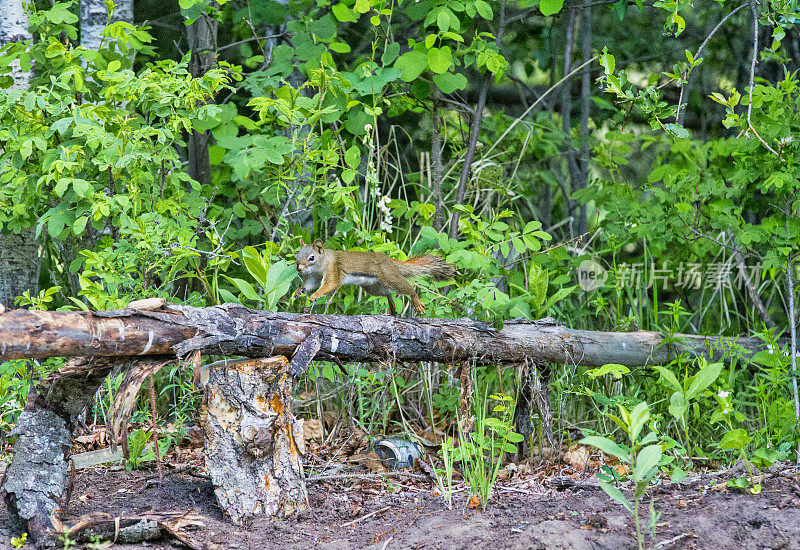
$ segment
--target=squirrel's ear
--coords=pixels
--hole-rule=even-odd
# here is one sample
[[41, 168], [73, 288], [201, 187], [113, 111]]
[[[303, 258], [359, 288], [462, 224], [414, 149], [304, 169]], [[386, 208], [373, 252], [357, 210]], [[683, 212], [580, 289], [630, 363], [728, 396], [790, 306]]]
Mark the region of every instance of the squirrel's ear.
[[316, 239], [313, 243], [312, 245], [315, 250], [319, 253], [324, 249], [323, 242], [321, 239]]
[[302, 247], [308, 246], [307, 245], [301, 237], [300, 244], [301, 244], [301, 248]]

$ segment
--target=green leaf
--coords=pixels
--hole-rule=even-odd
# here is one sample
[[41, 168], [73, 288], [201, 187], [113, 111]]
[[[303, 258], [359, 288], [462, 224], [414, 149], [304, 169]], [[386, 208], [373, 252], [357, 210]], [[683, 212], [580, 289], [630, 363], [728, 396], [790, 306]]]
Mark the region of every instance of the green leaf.
[[352, 10], [342, 3], [338, 3], [332, 7], [332, 11], [337, 20], [344, 23], [349, 22], [355, 22], [359, 19]]
[[626, 15], [627, 11], [628, 0], [617, 0], [617, 2], [613, 4], [613, 9], [619, 20], [622, 21]]
[[352, 50], [348, 44], [341, 42], [331, 42], [328, 47], [333, 51], [337, 53], [348, 53]]
[[733, 479], [729, 480], [726, 484], [726, 487], [734, 489], [743, 490], [749, 486], [749, 482], [746, 476]]
[[450, 10], [446, 8], [439, 8], [437, 15], [437, 25], [441, 32], [447, 32], [451, 26], [451, 20], [455, 19], [456, 25], [458, 20], [454, 14]]
[[[489, 21], [493, 19], [493, 12], [491, 7], [486, 1], [482, 0], [475, 0], [475, 7], [478, 13], [485, 19]], [[563, 4], [563, 0], [561, 0], [562, 6]]]
[[554, 295], [550, 297], [545, 305], [544, 310], [549, 311], [551, 307], [568, 296], [570, 294], [577, 288], [577, 284], [573, 286], [559, 288]]
[[544, 16], [550, 16], [560, 12], [563, 7], [564, 0], [541, 0], [540, 6], [540, 10]]
[[239, 299], [232, 293], [226, 289], [220, 287], [218, 290], [220, 297], [224, 303], [241, 303]]
[[381, 56], [381, 62], [384, 66], [388, 66], [397, 59], [400, 51], [400, 44], [396, 42], [392, 42], [387, 45], [386, 49]]
[[292, 281], [298, 275], [294, 265], [282, 259], [271, 265], [267, 274], [267, 278], [265, 286], [267, 310], [274, 310], [277, 303], [290, 289]]
[[249, 273], [259, 284], [263, 285], [266, 278], [266, 273], [267, 271], [264, 265], [264, 260], [260, 253], [252, 246], [246, 246], [243, 250], [242, 255], [243, 261]]
[[452, 52], [450, 46], [443, 46], [440, 48], [429, 48], [427, 55], [427, 63], [432, 71], [439, 74], [447, 72], [452, 67]]
[[683, 392], [683, 386], [678, 382], [677, 378], [673, 372], [667, 368], [662, 366], [654, 366], [653, 368], [661, 374], [661, 379], [669, 385], [674, 391]]
[[627, 374], [631, 371], [623, 365], [615, 364], [607, 364], [598, 368], [589, 370], [585, 374], [593, 379], [603, 376], [610, 373], [616, 379], [620, 379], [623, 374]]
[[88, 221], [88, 216], [79, 216], [72, 225], [73, 234], [77, 236], [82, 234]]
[[686, 399], [690, 400], [696, 397], [704, 390], [716, 381], [722, 371], [723, 365], [722, 363], [713, 363], [705, 366], [696, 374], [686, 393]]
[[622, 505], [631, 513], [634, 513], [631, 505], [627, 498], [623, 495], [619, 489], [605, 481], [601, 480], [599, 482], [601, 487], [613, 500]]
[[394, 66], [401, 71], [401, 79], [406, 82], [410, 82], [418, 78], [421, 73], [428, 67], [428, 55], [422, 52], [414, 51], [410, 51], [400, 56], [395, 62]]
[[650, 417], [649, 405], [645, 402], [641, 402], [636, 405], [631, 413], [631, 417], [630, 436], [632, 441], [637, 441], [640, 431]]
[[88, 181], [78, 178], [72, 179], [72, 186], [74, 191], [78, 196], [83, 198], [87, 197], [92, 190], [92, 185]]
[[644, 448], [637, 454], [633, 474], [634, 481], [639, 482], [645, 479], [652, 468], [656, 466], [660, 460], [662, 455], [661, 444], [657, 443]]
[[752, 441], [752, 437], [750, 437], [745, 429], [740, 428], [734, 429], [726, 433], [717, 445], [720, 449], [734, 449], [739, 450], [743, 449]]
[[249, 282], [242, 279], [237, 278], [233, 278], [227, 277], [236, 287], [248, 300], [260, 302], [264, 300], [256, 293], [253, 287]]
[[598, 436], [588, 436], [581, 439], [579, 443], [593, 446], [608, 454], [616, 457], [623, 462], [628, 462], [630, 458], [629, 451], [610, 439]]
[[688, 404], [682, 391], [676, 391], [671, 396], [668, 408], [669, 413], [676, 419], [682, 419], [688, 410]]
[[346, 151], [344, 156], [346, 165], [353, 169], [357, 169], [360, 163], [361, 156], [360, 151], [357, 145], [353, 145]]
[[459, 73], [455, 73], [445, 72], [446, 73], [433, 75], [433, 80], [437, 87], [445, 94], [449, 94], [457, 90], [464, 90], [467, 86], [468, 82], [465, 76]]

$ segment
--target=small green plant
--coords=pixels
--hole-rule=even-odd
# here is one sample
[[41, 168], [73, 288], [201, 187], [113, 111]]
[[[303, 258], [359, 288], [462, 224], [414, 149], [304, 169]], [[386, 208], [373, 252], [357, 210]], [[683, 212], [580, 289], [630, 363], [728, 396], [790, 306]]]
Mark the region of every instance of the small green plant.
[[688, 418], [689, 411], [693, 400], [698, 399], [708, 387], [712, 385], [720, 376], [724, 365], [720, 362], [709, 364], [702, 356], [699, 360], [699, 371], [694, 375], [685, 377], [682, 384], [678, 379], [674, 372], [665, 366], [654, 366], [653, 368], [661, 374], [661, 379], [673, 392], [671, 396], [668, 411], [679, 425], [684, 439], [682, 444], [692, 458], [692, 450]]
[[64, 534], [59, 535], [59, 539], [62, 543], [62, 547], [64, 550], [68, 550], [77, 544], [76, 543], [76, 542], [70, 539], [68, 535], [66, 533], [62, 533]]
[[[635, 488], [633, 503], [615, 486], [601, 479], [600, 484], [603, 490], [614, 500], [620, 504], [633, 515], [636, 531], [636, 537], [639, 549], [643, 549], [644, 539], [639, 516], [639, 506], [648, 486], [658, 471], [658, 465], [662, 458], [662, 445], [655, 430], [640, 438], [642, 431], [650, 418], [649, 405], [643, 401], [634, 407], [632, 411], [628, 411], [623, 405], [619, 405], [620, 417], [607, 413], [605, 414], [628, 435], [628, 445], [621, 445], [609, 438], [598, 436], [587, 436], [580, 440], [581, 443], [596, 447], [605, 453], [614, 456], [623, 464], [627, 466]], [[655, 509], [651, 499], [649, 528], [654, 538], [656, 525], [659, 514]]]
[[21, 307], [25, 307], [29, 309], [46, 310], [48, 305], [53, 301], [53, 296], [61, 290], [61, 286], [55, 286], [39, 291], [37, 296], [31, 296], [28, 290], [24, 291], [22, 295], [14, 298], [15, 304]]
[[738, 423], [744, 420], [744, 416], [733, 408], [733, 397], [730, 391], [720, 391], [715, 397], [718, 403], [717, 408], [712, 416], [712, 423], [722, 422], [727, 426], [728, 430], [717, 444], [718, 449], [738, 451], [739, 459], [744, 463], [747, 473], [743, 476], [727, 481], [726, 486], [733, 489], [746, 490], [753, 494], [759, 494], [761, 490], [761, 478], [754, 474], [753, 465], [760, 468], [766, 468], [776, 461], [785, 459], [788, 455], [789, 444], [787, 441], [782, 449], [771, 449], [765, 446], [759, 448], [751, 455], [746, 451], [754, 438], [743, 428], [734, 426], [734, 422]]
[[[485, 390], [481, 399], [479, 392], [474, 403], [475, 418], [473, 431], [467, 434], [459, 422], [459, 446], [454, 453], [454, 460], [461, 461], [464, 475], [473, 493], [478, 495], [485, 510], [490, 494], [496, 482], [501, 463], [501, 459], [504, 452], [512, 453], [516, 451], [514, 444], [522, 441], [524, 437], [513, 431], [513, 415], [515, 403], [510, 396], [500, 393], [487, 397]], [[497, 403], [493, 408], [494, 413], [499, 413], [499, 418], [487, 415], [488, 398]]]
[[110, 548], [114, 545], [114, 541], [103, 541], [99, 536], [93, 535], [91, 537], [91, 542], [86, 546], [90, 550], [104, 550]]
[[442, 457], [444, 468], [435, 470], [437, 475], [436, 478], [437, 485], [442, 495], [448, 509], [452, 509], [452, 481], [454, 469], [453, 467], [454, 463], [455, 452], [453, 439], [449, 437], [445, 437], [442, 442]]
[[[151, 433], [141, 429], [139, 429], [128, 436], [129, 457], [126, 463], [126, 470], [133, 470], [141, 468], [144, 462], [155, 461], [155, 455], [151, 445], [148, 449], [148, 443], [151, 437]], [[173, 440], [172, 436], [161, 437], [159, 444], [159, 454], [163, 457], [169, 449], [172, 444]]]
[[12, 537], [11, 540], [11, 544], [13, 548], [21, 548], [25, 545], [27, 538], [27, 533], [25, 532], [19, 537]]

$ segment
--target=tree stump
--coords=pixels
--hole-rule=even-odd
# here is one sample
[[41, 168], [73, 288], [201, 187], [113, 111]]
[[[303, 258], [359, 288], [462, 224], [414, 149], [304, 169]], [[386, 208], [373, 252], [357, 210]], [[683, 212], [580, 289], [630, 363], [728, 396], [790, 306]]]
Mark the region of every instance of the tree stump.
[[260, 515], [288, 517], [309, 507], [301, 459], [304, 449], [302, 423], [291, 414], [291, 403], [293, 379], [289, 374], [289, 362], [284, 356], [265, 359], [251, 359], [236, 361], [222, 361], [203, 368], [200, 378], [206, 390], [201, 412], [201, 421], [205, 434], [205, 459], [219, 505], [235, 524], [241, 526]]

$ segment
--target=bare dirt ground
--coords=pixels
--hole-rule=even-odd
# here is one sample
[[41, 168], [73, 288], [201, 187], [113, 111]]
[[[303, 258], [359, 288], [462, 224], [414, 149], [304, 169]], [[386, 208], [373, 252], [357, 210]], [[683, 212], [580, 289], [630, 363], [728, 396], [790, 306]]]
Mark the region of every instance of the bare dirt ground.
[[[557, 482], [532, 478], [501, 482], [486, 510], [466, 508], [466, 491], [457, 492], [453, 509], [449, 511], [426, 479], [359, 477], [317, 481], [309, 484], [311, 509], [293, 519], [255, 521], [246, 528], [238, 528], [225, 521], [215, 500], [210, 480], [168, 471], [162, 483], [155, 482], [152, 470], [128, 472], [121, 469], [102, 468], [78, 471], [66, 519], [72, 521], [87, 513], [103, 513], [118, 516], [156, 512], [193, 512], [202, 518], [191, 534], [201, 548], [260, 549], [316, 548], [333, 550], [360, 549], [469, 549], [473, 548], [544, 549], [636, 549], [632, 519], [622, 507], [614, 503], [590, 481], [559, 490], [553, 487]], [[655, 540], [647, 539], [647, 546], [656, 548], [739, 549], [800, 549], [800, 476], [797, 468], [777, 465], [769, 469], [760, 495], [725, 490], [726, 475], [695, 475], [682, 485], [668, 483], [653, 488], [656, 509], [661, 512]], [[6, 508], [0, 502], [0, 548], [10, 548], [11, 533]], [[146, 543], [147, 547], [163, 549], [182, 546], [176, 540], [167, 537]], [[143, 543], [112, 545], [119, 549], [143, 548]]]

